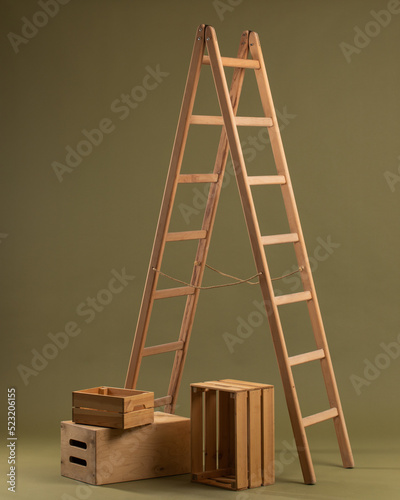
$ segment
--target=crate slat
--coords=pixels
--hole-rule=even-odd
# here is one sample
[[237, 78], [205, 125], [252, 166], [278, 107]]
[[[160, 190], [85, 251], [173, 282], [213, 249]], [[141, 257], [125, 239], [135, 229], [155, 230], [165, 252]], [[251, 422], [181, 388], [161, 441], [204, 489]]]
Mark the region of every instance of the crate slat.
[[261, 402], [261, 389], [249, 391], [249, 487], [253, 488], [261, 486], [262, 482], [262, 447]]
[[205, 471], [215, 470], [217, 467], [217, 437], [216, 406], [216, 391], [207, 391], [205, 394]]

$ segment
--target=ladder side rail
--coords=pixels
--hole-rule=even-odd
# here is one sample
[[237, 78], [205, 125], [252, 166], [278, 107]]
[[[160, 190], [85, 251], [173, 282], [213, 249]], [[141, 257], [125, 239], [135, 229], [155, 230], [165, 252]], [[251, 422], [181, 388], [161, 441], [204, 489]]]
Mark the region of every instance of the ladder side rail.
[[143, 350], [145, 344], [154, 298], [154, 293], [156, 289], [158, 280], [158, 273], [154, 272], [153, 267], [159, 270], [165, 245], [167, 231], [172, 212], [173, 204], [178, 182], [178, 178], [182, 162], [184, 150], [188, 133], [190, 117], [192, 113], [201, 67], [205, 44], [204, 39], [205, 25], [200, 25], [197, 30], [181, 107], [167, 178], [150, 261], [140, 310], [125, 383], [125, 388], [135, 388], [137, 383]]
[[257, 271], [263, 273], [260, 277], [260, 285], [267, 312], [275, 350], [282, 379], [285, 390], [285, 394], [304, 478], [306, 483], [315, 483], [315, 475], [305, 430], [302, 424], [302, 418], [291, 369], [278, 311], [274, 299], [274, 294], [270, 275], [263, 246], [252, 196], [248, 182], [245, 164], [232, 108], [228, 98], [228, 91], [217, 40], [214, 28], [206, 27], [206, 44], [210, 57], [210, 61], [222, 114], [224, 121], [238, 186], [254, 257]]
[[354, 467], [354, 462], [340, 398], [326, 336], [306, 247], [287, 163], [267, 75], [259, 38], [257, 33], [250, 32], [250, 50], [252, 57], [260, 62], [260, 69], [255, 70], [256, 78], [264, 111], [267, 116], [272, 117], [273, 126], [268, 129], [271, 146], [279, 175], [284, 175], [287, 183], [281, 186], [282, 193], [291, 232], [298, 233], [299, 241], [293, 244], [299, 266], [303, 266], [304, 270], [301, 274], [304, 290], [311, 292], [312, 298], [307, 304], [317, 348], [324, 350], [325, 357], [320, 360], [322, 372], [330, 406], [338, 409], [338, 415], [333, 420], [344, 467]]
[[[218, 181], [210, 185], [210, 189], [203, 218], [202, 226], [202, 230], [208, 231], [205, 239], [199, 241], [197, 250], [191, 279], [191, 283], [197, 286], [201, 286], [209, 248], [220, 195], [229, 151], [229, 146], [226, 134], [225, 127], [223, 127], [218, 147], [213, 173], [218, 175]], [[179, 338], [184, 344], [183, 349], [176, 352], [168, 391], [168, 394], [172, 395], [172, 400], [171, 404], [166, 406], [164, 411], [170, 413], [174, 413], [187, 354], [192, 329], [200, 291], [197, 289], [193, 295], [188, 296], [183, 317]], [[233, 112], [236, 114], [238, 107], [245, 71], [243, 68], [236, 68], [233, 73], [230, 94], [230, 100], [232, 104]], [[248, 40], [249, 32], [245, 30], [242, 34], [237, 57], [241, 59], [246, 59], [249, 51]]]
[[297, 233], [299, 241], [294, 244], [294, 248], [299, 266], [304, 267], [304, 271], [300, 274], [305, 292], [310, 290], [314, 302], [309, 304], [315, 311], [312, 319], [313, 329], [317, 333], [316, 338], [317, 347], [326, 350], [329, 356], [329, 350], [327, 344], [325, 335], [320, 335], [319, 332], [324, 332], [324, 329], [320, 312], [307, 251], [300, 221], [292, 184], [281, 137], [265, 66], [259, 39], [257, 33], [251, 32], [251, 45], [250, 50], [252, 54], [253, 58], [260, 61], [260, 70], [254, 70], [260, 94], [262, 105], [265, 113], [272, 117], [273, 122], [273, 126], [268, 129], [271, 147], [278, 173], [286, 178], [286, 183], [281, 186], [282, 194], [291, 233]]

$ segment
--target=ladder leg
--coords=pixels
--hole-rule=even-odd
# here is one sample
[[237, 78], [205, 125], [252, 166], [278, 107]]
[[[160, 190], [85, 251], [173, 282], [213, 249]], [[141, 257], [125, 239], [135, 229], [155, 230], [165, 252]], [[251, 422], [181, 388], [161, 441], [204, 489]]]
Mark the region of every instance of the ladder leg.
[[[218, 182], [211, 184], [202, 224], [202, 229], [207, 231], [207, 237], [199, 241], [191, 281], [190, 283], [200, 287], [202, 281], [213, 228], [229, 150], [229, 145], [224, 128], [221, 134], [213, 173], [218, 174]], [[165, 406], [165, 412], [174, 413], [176, 404], [189, 344], [190, 337], [199, 296], [200, 289], [197, 289], [193, 295], [188, 296], [186, 304], [181, 327], [179, 340], [184, 342], [184, 348], [176, 352], [169, 387], [168, 394], [172, 396], [171, 404]], [[232, 83], [229, 97], [232, 104], [233, 111], [235, 114], [237, 110], [244, 77], [244, 68], [236, 68], [233, 74]], [[248, 36], [249, 32], [245, 31], [242, 35], [237, 57], [246, 59], [248, 54]]]
[[304, 271], [301, 275], [304, 289], [311, 292], [313, 300], [308, 302], [308, 308], [317, 348], [324, 350], [325, 356], [321, 361], [321, 366], [330, 406], [338, 409], [338, 416], [334, 418], [334, 424], [344, 467], [354, 467], [354, 462], [337, 385], [331, 360], [322, 318], [316, 293], [299, 217], [279, 129], [272, 98], [260, 42], [257, 33], [251, 31], [250, 38], [250, 50], [254, 60], [259, 60], [260, 68], [255, 71], [262, 104], [266, 116], [272, 117], [273, 127], [269, 128], [270, 141], [278, 173], [285, 176], [287, 182], [281, 186], [284, 202], [288, 216], [291, 233], [297, 233], [299, 241], [294, 246], [299, 266], [304, 266]]
[[160, 213], [151, 257], [134, 340], [125, 383], [125, 388], [135, 388], [137, 381], [142, 358], [142, 354], [146, 339], [154, 297], [159, 274], [154, 272], [153, 267], [159, 270], [165, 245], [166, 234], [171, 216], [174, 199], [177, 187], [177, 181], [180, 170], [189, 127], [189, 118], [192, 113], [196, 91], [199, 79], [204, 49], [204, 37], [205, 25], [200, 25], [197, 30], [180, 114], [170, 162], [169, 170]]

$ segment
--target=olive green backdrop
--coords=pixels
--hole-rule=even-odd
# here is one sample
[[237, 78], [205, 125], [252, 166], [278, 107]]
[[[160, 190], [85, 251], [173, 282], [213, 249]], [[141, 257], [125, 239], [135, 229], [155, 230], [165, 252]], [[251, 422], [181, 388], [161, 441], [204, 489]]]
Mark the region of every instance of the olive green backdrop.
[[[251, 29], [259, 33], [282, 133], [350, 436], [354, 444], [367, 447], [386, 441], [398, 444], [400, 349], [398, 269], [400, 189], [399, 155], [400, 75], [398, 50], [400, 38], [400, 8], [395, 1], [260, 0], [188, 1], [88, 0], [59, 3], [1, 0], [2, 140], [0, 245], [2, 294], [1, 317], [2, 430], [6, 424], [6, 387], [16, 387], [19, 441], [49, 438], [58, 447], [59, 421], [71, 418], [71, 391], [101, 385], [123, 387], [196, 29], [201, 22], [215, 26], [223, 55], [235, 56], [242, 30]], [[227, 377], [275, 384], [277, 448], [293, 439], [267, 321], [256, 306], [261, 299], [258, 287], [242, 286], [202, 292], [181, 388], [177, 413], [189, 416], [189, 383]], [[229, 166], [213, 234], [208, 263], [224, 271], [242, 277], [254, 275], [254, 266], [235, 181]], [[191, 131], [182, 172], [211, 172], [219, 136], [219, 127]], [[156, 304], [147, 345], [177, 340], [184, 301], [180, 298]], [[173, 231], [200, 228], [205, 195], [201, 184], [198, 191], [187, 185], [179, 192], [172, 223]], [[328, 408], [318, 367], [312, 364], [295, 369], [304, 415]], [[282, 308], [290, 355], [313, 348], [312, 334], [302, 304]], [[247, 127], [240, 131], [250, 174], [271, 173], [273, 168], [265, 133]], [[273, 188], [258, 188], [255, 195], [263, 233], [270, 234], [287, 230], [282, 203]], [[165, 396], [173, 357], [168, 354], [145, 359], [138, 387]], [[193, 242], [169, 244], [162, 270], [188, 280], [195, 249]], [[210, 69], [204, 66], [195, 107], [196, 113], [219, 114]], [[262, 114], [253, 75], [247, 72], [239, 114], [248, 116]], [[270, 253], [272, 274], [277, 277], [294, 269], [294, 254], [274, 247]], [[332, 424], [326, 423], [309, 430], [311, 445], [336, 446]], [[282, 294], [300, 290], [296, 276], [276, 284]], [[225, 281], [207, 270], [205, 285]], [[159, 286], [172, 286], [163, 278]]]

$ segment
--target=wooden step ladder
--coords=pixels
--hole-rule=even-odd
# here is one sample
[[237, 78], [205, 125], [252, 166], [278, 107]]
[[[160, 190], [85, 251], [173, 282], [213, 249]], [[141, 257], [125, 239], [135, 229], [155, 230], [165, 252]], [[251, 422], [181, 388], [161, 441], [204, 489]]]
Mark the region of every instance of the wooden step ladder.
[[[129, 365], [125, 384], [125, 388], [136, 388], [142, 357], [175, 351], [175, 357], [167, 396], [157, 399], [154, 405], [165, 406], [165, 412], [174, 413], [204, 271], [229, 150], [230, 151], [250, 239], [262, 294], [267, 313], [305, 484], [313, 484], [316, 480], [305, 429], [309, 426], [329, 419], [333, 420], [344, 467], [354, 467], [351, 448], [326, 338], [289, 173], [258, 36], [255, 32], [245, 31], [241, 38], [237, 58], [221, 57], [215, 31], [212, 26], [200, 25], [197, 30], [161, 208]], [[183, 155], [190, 125], [221, 125], [222, 129], [213, 174], [180, 174]], [[176, 192], [179, 185], [187, 183], [209, 183], [210, 187], [201, 229], [196, 231], [168, 232]], [[179, 339], [175, 342], [149, 347], [144, 347], [154, 300], [187, 295]], [[156, 289], [165, 246], [169, 241], [198, 240], [190, 285], [167, 289]], [[281, 305], [293, 303], [306, 300], [317, 347], [314, 351], [293, 356], [288, 355], [278, 309]], [[320, 360], [330, 408], [314, 415], [303, 417], [301, 413], [292, 370], [294, 365]], [[290, 228], [290, 234], [266, 236], [261, 235], [252, 195], [251, 185], [280, 185]], [[275, 296], [265, 253], [265, 246], [275, 244], [293, 244], [299, 267], [304, 291], [287, 295]], [[268, 127], [270, 141], [278, 175], [248, 176], [238, 133], [237, 126], [255, 126]], [[192, 115], [196, 92], [202, 65], [210, 65], [214, 80], [222, 116]], [[244, 75], [246, 69], [254, 69], [265, 117], [248, 117], [236, 116]], [[231, 87], [229, 91], [223, 66], [234, 68]], [[248, 59], [249, 51], [253, 59]], [[206, 47], [208, 55], [204, 54]]]

